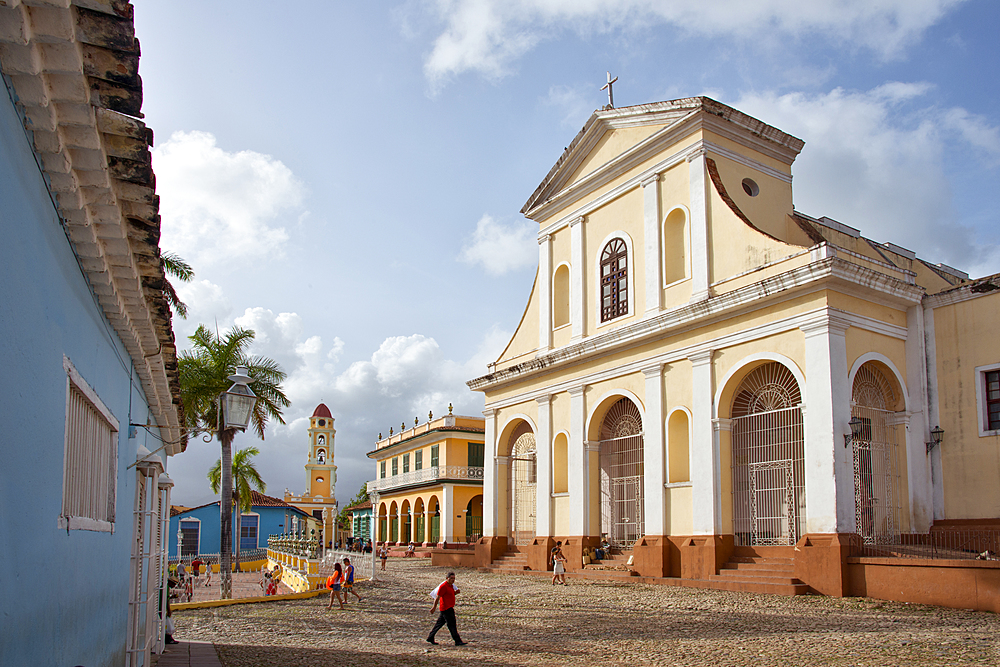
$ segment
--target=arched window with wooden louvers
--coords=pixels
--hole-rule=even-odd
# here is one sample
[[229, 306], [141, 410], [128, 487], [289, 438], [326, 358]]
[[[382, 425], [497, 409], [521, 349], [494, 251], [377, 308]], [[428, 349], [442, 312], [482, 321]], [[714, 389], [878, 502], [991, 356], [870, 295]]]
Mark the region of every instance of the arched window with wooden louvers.
[[628, 314], [628, 269], [627, 246], [621, 238], [616, 238], [608, 242], [601, 254], [601, 321], [606, 322], [623, 315]]

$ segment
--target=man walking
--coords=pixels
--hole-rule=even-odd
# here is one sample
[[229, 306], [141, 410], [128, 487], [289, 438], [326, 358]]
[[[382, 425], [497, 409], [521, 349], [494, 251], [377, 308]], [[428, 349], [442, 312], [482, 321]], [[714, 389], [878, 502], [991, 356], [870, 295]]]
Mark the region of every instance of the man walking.
[[363, 599], [353, 590], [355, 569], [351, 563], [349, 558], [344, 557], [343, 560], [345, 570], [344, 573], [344, 582], [342, 588], [344, 602], [347, 602], [347, 593], [354, 594], [359, 603]]
[[435, 600], [431, 610], [431, 615], [440, 608], [440, 613], [436, 622], [426, 640], [430, 644], [438, 644], [434, 639], [436, 633], [442, 626], [447, 625], [452, 638], [457, 646], [464, 646], [467, 642], [462, 641], [457, 630], [456, 620], [454, 608], [456, 594], [461, 591], [454, 587], [455, 573], [450, 571], [445, 579], [436, 590]]

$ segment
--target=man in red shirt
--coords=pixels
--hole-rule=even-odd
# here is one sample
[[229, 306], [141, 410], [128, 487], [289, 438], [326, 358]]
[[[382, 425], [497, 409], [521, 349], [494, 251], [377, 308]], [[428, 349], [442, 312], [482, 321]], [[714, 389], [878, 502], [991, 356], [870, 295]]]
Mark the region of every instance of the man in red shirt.
[[440, 613], [437, 620], [426, 641], [432, 644], [437, 644], [434, 638], [437, 631], [447, 623], [448, 629], [457, 647], [467, 644], [462, 641], [457, 630], [456, 619], [454, 610], [456, 594], [461, 591], [454, 587], [455, 573], [450, 571], [445, 579], [436, 590], [435, 600], [431, 610], [431, 615], [440, 608]]

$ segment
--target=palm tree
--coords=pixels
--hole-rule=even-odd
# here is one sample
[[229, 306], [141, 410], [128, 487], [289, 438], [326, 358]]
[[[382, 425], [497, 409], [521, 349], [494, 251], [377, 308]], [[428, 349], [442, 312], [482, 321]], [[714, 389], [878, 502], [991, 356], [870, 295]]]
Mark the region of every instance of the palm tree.
[[220, 561], [223, 598], [231, 597], [232, 515], [232, 505], [229, 499], [233, 497], [231, 445], [236, 428], [221, 428], [220, 396], [233, 384], [228, 378], [238, 366], [245, 366], [253, 380], [251, 387], [258, 398], [250, 417], [253, 427], [262, 441], [267, 420], [272, 419], [283, 425], [282, 409], [291, 405], [280, 384], [287, 376], [275, 361], [263, 357], [247, 355], [247, 350], [256, 335], [252, 330], [235, 327], [223, 336], [214, 333], [201, 324], [190, 338], [194, 349], [181, 352], [178, 359], [182, 401], [187, 428], [216, 434], [221, 444]]
[[[266, 489], [266, 485], [256, 468], [253, 457], [259, 454], [259, 448], [251, 446], [237, 451], [232, 460], [233, 503], [237, 509], [236, 520], [236, 535], [241, 537], [241, 517], [243, 513], [251, 512], [252, 507], [252, 488], [263, 493]], [[222, 463], [220, 457], [209, 471], [207, 476], [213, 492], [217, 494], [221, 491]], [[237, 537], [236, 544], [235, 565], [236, 571], [240, 571], [240, 537]]]
[[[161, 252], [160, 262], [165, 274], [172, 276], [184, 282], [190, 282], [194, 276], [193, 268], [177, 254], [170, 252]], [[169, 280], [165, 279], [164, 283], [163, 292], [170, 304], [181, 318], [187, 318], [187, 305], [181, 301], [173, 285]]]

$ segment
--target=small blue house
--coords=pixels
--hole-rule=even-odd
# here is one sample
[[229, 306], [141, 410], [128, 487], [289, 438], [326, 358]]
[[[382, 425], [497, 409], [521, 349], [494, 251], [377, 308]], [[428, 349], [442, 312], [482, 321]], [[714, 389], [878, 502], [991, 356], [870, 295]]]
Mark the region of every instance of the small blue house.
[[[300, 530], [304, 526], [307, 534], [319, 529], [319, 521], [304, 511], [283, 501], [252, 490], [252, 507], [250, 512], [241, 515], [239, 545], [241, 553], [266, 548], [269, 536], [292, 531], [294, 519]], [[220, 514], [219, 501], [171, 514], [168, 532], [169, 543], [169, 560], [176, 561], [179, 542], [182, 556], [185, 560], [208, 556], [216, 563], [220, 550]], [[234, 515], [233, 526], [233, 545], [236, 545], [236, 521]]]
[[165, 547], [163, 538], [172, 483], [166, 473], [168, 457], [185, 451], [175, 342], [159, 249], [160, 220], [150, 157], [152, 133], [141, 120], [142, 88], [138, 73], [139, 52], [129, 3], [73, 0], [41, 6], [4, 2], [0, 17], [0, 266], [0, 449], [0, 562], [5, 563], [0, 601], [0, 665], [68, 665], [141, 667], [150, 663], [150, 652], [162, 650]]

